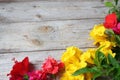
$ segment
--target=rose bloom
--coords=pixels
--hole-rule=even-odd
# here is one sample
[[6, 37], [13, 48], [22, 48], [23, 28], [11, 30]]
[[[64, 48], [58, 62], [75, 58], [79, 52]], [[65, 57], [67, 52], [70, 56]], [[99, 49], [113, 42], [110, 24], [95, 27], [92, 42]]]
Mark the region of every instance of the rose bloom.
[[107, 28], [112, 29], [112, 28], [117, 26], [117, 21], [118, 23], [117, 18], [117, 17], [115, 13], [111, 13], [113, 14], [109, 14], [105, 17], [105, 21], [104, 24], [105, 28]]
[[29, 69], [29, 61], [28, 57], [25, 57], [22, 62], [15, 61], [15, 64], [14, 64], [12, 69], [10, 73], [7, 75], [10, 76], [10, 80], [25, 80], [23, 79], [26, 74], [28, 73]]
[[36, 70], [38, 71], [34, 71], [29, 73], [28, 72], [29, 80], [47, 80], [47, 76], [46, 72], [45, 72], [41, 70]]
[[48, 58], [45, 62], [45, 64], [44, 62], [42, 67], [43, 71], [45, 71], [47, 73], [52, 74], [56, 74], [60, 69], [64, 67], [64, 64], [62, 62], [58, 63], [54, 58], [48, 57]]
[[120, 22], [119, 24], [118, 22], [117, 27], [112, 28], [113, 30], [116, 34], [120, 34]]

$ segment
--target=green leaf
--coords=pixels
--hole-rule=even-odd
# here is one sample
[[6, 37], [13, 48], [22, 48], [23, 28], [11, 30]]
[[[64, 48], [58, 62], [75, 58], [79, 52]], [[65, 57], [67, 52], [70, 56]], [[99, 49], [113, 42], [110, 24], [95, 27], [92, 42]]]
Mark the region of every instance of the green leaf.
[[117, 75], [115, 76], [119, 76], [119, 80], [120, 78], [120, 68], [118, 68], [117, 71]]
[[115, 1], [115, 5], [117, 5], [119, 0], [113, 0]]
[[24, 75], [24, 80], [29, 80], [29, 79], [28, 75]]
[[119, 10], [115, 8], [111, 8], [110, 10], [109, 8], [109, 13], [117, 13], [118, 11]]
[[97, 65], [95, 66], [99, 66], [99, 64], [98, 55], [101, 48], [97, 49], [97, 50], [95, 54], [94, 63]]
[[74, 76], [81, 75], [79, 74], [89, 73], [87, 72], [91, 73], [95, 73], [97, 70], [97, 68], [95, 67], [90, 68], [87, 67], [79, 69], [72, 74]]
[[114, 35], [114, 33], [112, 29], [106, 29], [105, 31], [105, 35], [106, 34], [109, 36]]
[[115, 57], [117, 61], [120, 61], [120, 47], [117, 46], [112, 49], [113, 53], [116, 53], [116, 56]]
[[98, 59], [101, 63], [105, 58], [105, 55], [100, 51], [98, 53]]
[[89, 72], [90, 68], [84, 67], [86, 68], [83, 68], [79, 69], [72, 74], [74, 76], [75, 76], [85, 73]]
[[118, 68], [119, 68], [119, 64], [116, 59], [111, 56], [112, 55], [108, 54], [108, 59], [109, 63], [113, 65], [113, 67]]
[[118, 11], [117, 14], [116, 12], [118, 21], [120, 21], [120, 13]]
[[115, 38], [118, 45], [120, 45], [120, 36], [119, 35], [115, 35]]
[[113, 7], [114, 6], [112, 2], [105, 2], [105, 6], [108, 7]]
[[103, 59], [104, 61], [106, 57], [105, 56], [105, 55], [99, 50], [105, 46], [103, 46], [98, 49], [97, 50], [95, 54], [95, 56], [94, 63], [98, 66], [100, 67], [102, 62], [103, 62]]
[[102, 67], [104, 68], [108, 68], [110, 66], [107, 64], [103, 64]]
[[[112, 71], [116, 68], [114, 67], [109, 67], [109, 68], [106, 73], [108, 76], [111, 72], [112, 74]], [[106, 67], [106, 69], [107, 69], [107, 68]]]
[[93, 75], [93, 79], [91, 80], [96, 80], [96, 78], [100, 77], [102, 74], [102, 72], [98, 72]]
[[[104, 57], [104, 59], [102, 60], [101, 65], [103, 68], [106, 68], [108, 64], [108, 62], [107, 62], [107, 57]], [[104, 55], [105, 56], [105, 55]]]

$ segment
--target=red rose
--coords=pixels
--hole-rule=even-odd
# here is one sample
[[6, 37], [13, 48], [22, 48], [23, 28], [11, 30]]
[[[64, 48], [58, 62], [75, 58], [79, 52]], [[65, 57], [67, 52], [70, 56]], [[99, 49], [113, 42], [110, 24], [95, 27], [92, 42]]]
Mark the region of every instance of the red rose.
[[10, 80], [23, 80], [23, 77], [28, 73], [29, 69], [29, 61], [28, 57], [25, 57], [23, 61], [21, 62], [15, 61], [15, 63], [11, 71], [8, 75], [9, 76], [10, 74]]
[[111, 13], [113, 14], [109, 14], [105, 17], [105, 21], [104, 24], [105, 28], [112, 28], [117, 26], [117, 17], [115, 13]]
[[54, 58], [47, 57], [49, 58], [45, 61], [45, 62], [42, 67], [43, 68], [43, 72], [44, 71], [51, 74], [56, 74], [60, 69], [64, 67], [64, 64], [60, 62], [59, 64]]

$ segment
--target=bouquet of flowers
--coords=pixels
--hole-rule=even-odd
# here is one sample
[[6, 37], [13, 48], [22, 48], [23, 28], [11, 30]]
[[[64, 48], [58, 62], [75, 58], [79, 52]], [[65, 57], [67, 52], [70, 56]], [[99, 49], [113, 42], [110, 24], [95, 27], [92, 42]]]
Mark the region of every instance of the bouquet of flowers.
[[[81, 80], [85, 80], [89, 79], [87, 80], [95, 80], [101, 77], [102, 78], [103, 76], [103, 79], [102, 80], [106, 79], [109, 80], [120, 80], [120, 61], [119, 63], [120, 59], [120, 7], [118, 5], [118, 1], [120, 0], [114, 0], [113, 4], [112, 2], [106, 2], [105, 5], [111, 9], [109, 9], [109, 13], [105, 18], [105, 20], [103, 24], [101, 24], [95, 25], [93, 29], [91, 30], [90, 35], [93, 40], [94, 40], [94, 44], [98, 47], [97, 48], [93, 50], [89, 50], [82, 55], [82, 56], [86, 54], [87, 55], [83, 58], [82, 59], [84, 59], [87, 64], [86, 66], [79, 69], [74, 72], [73, 75], [76, 76], [84, 74], [86, 74], [90, 73], [92, 75], [90, 79], [87, 78], [88, 79], [83, 79]], [[82, 61], [84, 60], [80, 60]], [[93, 62], [90, 62], [91, 61]]]
[[114, 2], [106, 2], [105, 5], [110, 8], [108, 12], [109, 12], [105, 18], [105, 21], [101, 24], [95, 25], [93, 29], [91, 30], [90, 35], [92, 40], [94, 40], [94, 45], [96, 45], [96, 48], [92, 48], [87, 50], [84, 52], [78, 48], [73, 46], [67, 48], [65, 52], [62, 55], [60, 63], [53, 58], [49, 57], [48, 58], [43, 64], [40, 70], [35, 70], [33, 66], [29, 61], [28, 57], [24, 58], [23, 61], [19, 62], [16, 60], [14, 60], [15, 64], [14, 64], [12, 69], [8, 75], [10, 80], [56, 80], [56, 76], [60, 76], [59, 80], [120, 80], [120, 38], [120, 8], [118, 5], [118, 1], [120, 0], [114, 0]]
[[18, 62], [18, 61], [14, 59], [15, 64], [14, 65], [12, 69], [9, 74], [6, 75], [10, 76], [9, 80], [55, 80], [56, 78], [56, 74], [57, 76], [59, 71], [59, 74], [62, 69], [63, 67], [64, 69], [64, 64], [61, 62], [57, 62], [54, 58], [48, 57], [48, 59], [46, 59], [46, 60], [43, 64], [41, 68], [42, 69], [36, 70], [34, 69], [34, 65], [33, 65], [29, 62], [29, 58], [27, 57], [26, 57], [20, 62]]

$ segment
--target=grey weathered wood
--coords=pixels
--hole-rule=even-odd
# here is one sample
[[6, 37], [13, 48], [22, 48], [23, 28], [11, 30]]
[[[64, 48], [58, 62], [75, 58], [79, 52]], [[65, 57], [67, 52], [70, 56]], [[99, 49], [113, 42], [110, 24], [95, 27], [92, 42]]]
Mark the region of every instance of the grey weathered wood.
[[74, 45], [80, 47], [92, 47], [92, 41], [89, 40], [89, 33], [94, 24], [100, 23], [103, 22], [99, 19], [92, 19], [88, 20], [74, 20], [62, 21], [58, 21], [40, 22], [34, 22], [16, 23], [0, 24], [0, 50], [1, 54], [3, 52], [22, 51], [26, 51], [39, 50], [45, 50], [60, 49], [64, 49], [68, 46]]
[[107, 12], [107, 8], [105, 8], [103, 4], [104, 0], [0, 0], [0, 80], [8, 80], [8, 78], [6, 75], [10, 70], [13, 64], [14, 63], [10, 60], [15, 57], [16, 59], [21, 61], [25, 56], [28, 56], [33, 64], [35, 64], [36, 68], [38, 68], [46, 57], [50, 55], [58, 60], [60, 60], [60, 56], [61, 56], [66, 47], [74, 45], [83, 49], [88, 49], [86, 48], [95, 47], [92, 45], [92, 41], [89, 40], [89, 32], [94, 25], [94, 24], [98, 24], [103, 22], [104, 17]]
[[[21, 2], [25, 2], [28, 1], [26, 2], [31, 1], [82, 1], [83, 3], [83, 0], [5, 0], [0, 0], [2, 2], [17, 2], [17, 1]], [[85, 1], [97, 1], [95, 0], [84, 0]], [[103, 2], [105, 0], [97, 0]]]
[[[81, 1], [79, 2], [83, 1], [81, 2], [86, 1], [96, 1], [96, 0], [0, 0], [0, 2], [22, 2], [35, 1], [50, 1], [48, 2], [53, 1]], [[97, 0], [98, 1], [100, 2], [111, 1], [113, 0]]]
[[96, 18], [94, 19], [102, 18], [104, 17], [107, 11], [106, 7], [105, 9], [102, 1], [101, 3], [99, 0], [95, 0], [91, 1], [67, 1], [63, 2], [51, 1], [53, 2], [47, 1], [36, 1], [26, 2], [22, 2], [16, 3], [18, 2], [6, 3], [0, 3], [0, 22], [17, 22], [34, 21], [40, 21], [63, 20], [69, 20], [73, 19], [74, 20], [79, 19], [83, 19]]

